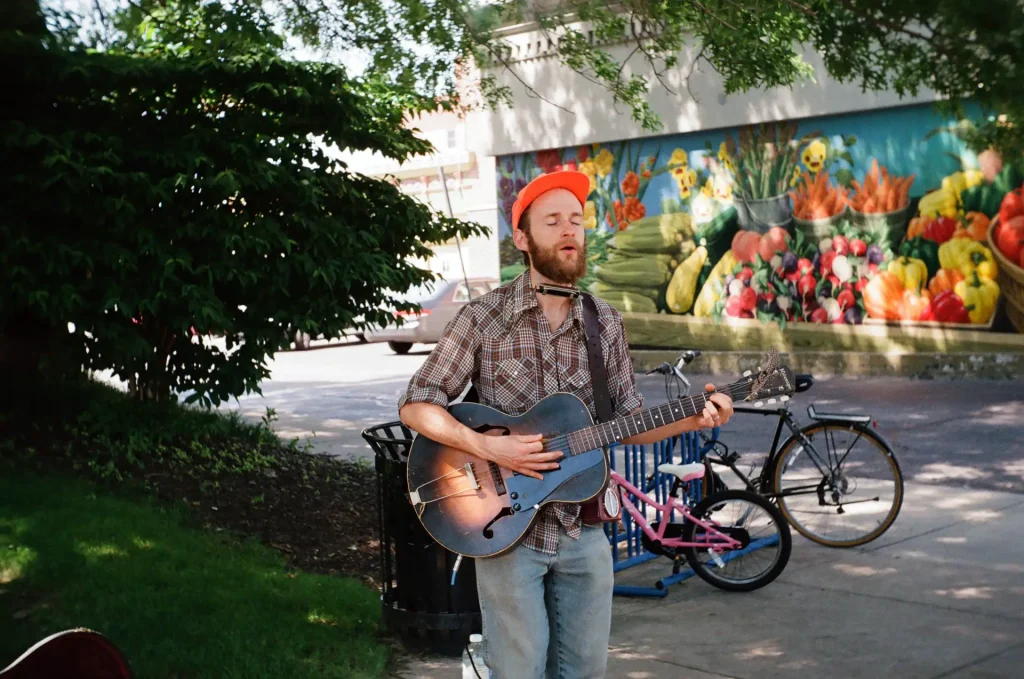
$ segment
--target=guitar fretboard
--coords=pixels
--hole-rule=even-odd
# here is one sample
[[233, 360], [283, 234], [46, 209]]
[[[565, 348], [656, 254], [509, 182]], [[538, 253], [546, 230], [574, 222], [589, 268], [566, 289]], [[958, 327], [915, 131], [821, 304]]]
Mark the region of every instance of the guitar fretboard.
[[[565, 436], [569, 444], [569, 450], [564, 452], [569, 455], [579, 454], [600, 448], [607, 445], [687, 418], [702, 412], [709, 399], [716, 392], [705, 392], [685, 397], [604, 423], [573, 432]], [[716, 391], [728, 395], [735, 400], [750, 393], [750, 385], [754, 380], [750, 378], [726, 386]], [[558, 446], [548, 446], [550, 450]]]

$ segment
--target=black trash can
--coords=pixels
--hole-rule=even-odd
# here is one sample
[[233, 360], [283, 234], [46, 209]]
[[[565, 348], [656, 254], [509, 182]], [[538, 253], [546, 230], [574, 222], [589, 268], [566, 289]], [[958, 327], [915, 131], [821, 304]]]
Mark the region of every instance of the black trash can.
[[457, 573], [455, 584], [451, 584], [452, 572], [457, 556], [434, 541], [416, 517], [408, 495], [406, 475], [407, 460], [413, 440], [412, 431], [398, 420], [365, 429], [361, 434], [374, 451], [378, 496], [383, 620], [387, 630], [412, 646], [424, 646], [436, 653], [455, 656], [461, 653], [471, 634], [481, 632], [481, 620], [473, 558], [464, 558]]

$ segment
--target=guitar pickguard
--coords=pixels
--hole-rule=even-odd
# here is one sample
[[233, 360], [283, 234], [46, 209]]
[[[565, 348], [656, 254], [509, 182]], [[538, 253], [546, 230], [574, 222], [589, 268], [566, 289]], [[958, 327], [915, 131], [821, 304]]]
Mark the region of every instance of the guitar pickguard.
[[559, 462], [562, 467], [558, 474], [545, 473], [542, 481], [524, 475], [516, 474], [506, 479], [511, 498], [522, 507], [536, 505], [544, 501], [561, 486], [565, 484], [578, 475], [590, 470], [595, 466], [603, 463], [603, 449], [599, 449], [576, 455], [563, 457]]

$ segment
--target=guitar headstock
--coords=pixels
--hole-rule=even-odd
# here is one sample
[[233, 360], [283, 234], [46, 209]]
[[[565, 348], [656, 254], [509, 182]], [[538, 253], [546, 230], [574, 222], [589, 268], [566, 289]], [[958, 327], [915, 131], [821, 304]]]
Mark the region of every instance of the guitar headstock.
[[749, 393], [741, 400], [746, 401], [754, 401], [754, 407], [761, 407], [766, 404], [773, 404], [777, 402], [785, 402], [789, 400], [789, 396], [795, 392], [795, 376], [788, 366], [782, 365], [781, 358], [777, 349], [772, 346], [762, 363], [755, 371], [746, 371], [743, 375], [747, 380], [748, 389]]

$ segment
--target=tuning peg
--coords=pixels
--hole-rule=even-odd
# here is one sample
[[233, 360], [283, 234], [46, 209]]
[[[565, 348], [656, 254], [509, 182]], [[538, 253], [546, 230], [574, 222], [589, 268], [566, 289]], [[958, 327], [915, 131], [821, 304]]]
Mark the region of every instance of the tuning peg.
[[754, 406], [758, 408], [763, 407], [764, 403], [761, 401], [759, 401], [754, 403]]
[[768, 404], [772, 404], [776, 403], [776, 399], [774, 398], [770, 398], [767, 402]]
[[748, 377], [752, 374], [750, 370], [746, 370], [742, 375], [744, 377]]
[[788, 396], [781, 396], [780, 399], [781, 402], [786, 402], [790, 400], [790, 397]]

